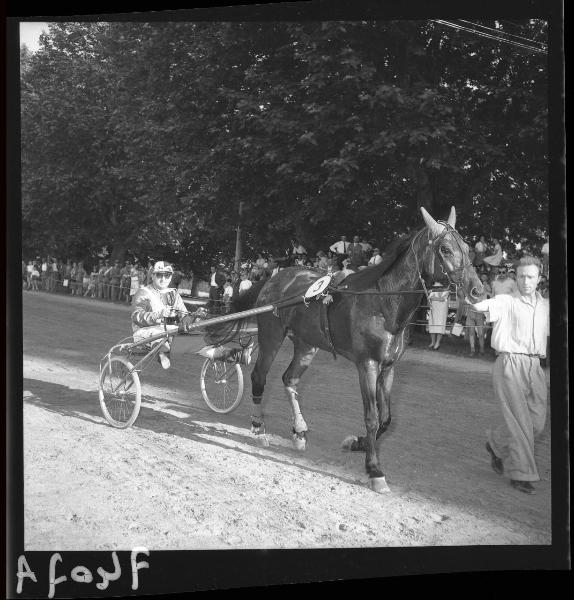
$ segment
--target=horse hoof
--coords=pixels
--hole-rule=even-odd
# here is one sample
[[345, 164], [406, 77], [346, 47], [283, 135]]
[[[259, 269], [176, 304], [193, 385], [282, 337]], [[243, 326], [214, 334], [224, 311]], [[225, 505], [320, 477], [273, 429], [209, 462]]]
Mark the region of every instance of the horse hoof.
[[306, 448], [306, 437], [305, 432], [303, 432], [299, 434], [296, 433], [292, 435], [294, 449], [300, 451], [304, 451]]
[[264, 434], [257, 436], [257, 438], [256, 438], [258, 442], [262, 447], [266, 448], [270, 446], [270, 443], [268, 438], [266, 434]]
[[343, 441], [341, 445], [341, 447], [343, 451], [352, 451], [353, 449], [353, 445], [356, 445], [358, 442], [358, 437], [354, 436], [347, 436]]
[[374, 492], [381, 493], [390, 493], [390, 489], [388, 485], [384, 476], [382, 477], [374, 477], [369, 479], [369, 486]]

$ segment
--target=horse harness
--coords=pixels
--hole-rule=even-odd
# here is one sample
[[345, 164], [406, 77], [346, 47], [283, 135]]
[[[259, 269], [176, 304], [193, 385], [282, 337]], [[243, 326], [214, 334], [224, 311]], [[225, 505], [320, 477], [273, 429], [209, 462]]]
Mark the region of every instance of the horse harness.
[[[406, 290], [391, 292], [362, 292], [349, 290], [340, 284], [333, 286], [329, 284], [324, 293], [319, 295], [319, 316], [320, 330], [334, 358], [338, 358], [336, 352], [331, 333], [329, 315], [329, 307], [332, 302], [332, 293], [347, 293], [357, 295], [367, 294], [386, 295], [402, 295], [412, 293], [420, 294], [422, 290]], [[430, 271], [435, 274], [437, 255], [441, 272], [447, 278], [449, 286], [454, 285], [456, 291], [461, 284], [465, 265], [451, 270], [445, 269], [445, 258], [441, 248], [441, 244], [444, 238], [449, 235], [453, 237], [462, 255], [464, 255], [460, 235], [449, 223], [442, 221], [437, 221], [444, 226], [444, 231], [434, 239], [429, 239], [428, 245], [432, 245], [432, 261]], [[418, 258], [414, 248], [414, 241], [425, 231], [424, 229], [411, 241], [411, 249], [415, 258], [418, 275], [422, 285], [425, 295], [429, 300], [429, 292], [422, 276]]]

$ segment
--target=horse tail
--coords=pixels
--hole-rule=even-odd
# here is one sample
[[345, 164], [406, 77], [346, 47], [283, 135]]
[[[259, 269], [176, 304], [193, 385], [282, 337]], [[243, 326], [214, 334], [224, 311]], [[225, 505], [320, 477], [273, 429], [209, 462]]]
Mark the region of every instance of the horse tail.
[[[242, 317], [228, 322], [207, 326], [204, 337], [206, 343], [216, 345], [224, 344], [235, 338], [244, 324], [248, 317]], [[238, 297], [232, 299], [230, 310], [230, 314], [247, 310], [254, 307], [262, 287], [266, 281], [258, 281], [253, 283], [251, 287], [237, 296]]]

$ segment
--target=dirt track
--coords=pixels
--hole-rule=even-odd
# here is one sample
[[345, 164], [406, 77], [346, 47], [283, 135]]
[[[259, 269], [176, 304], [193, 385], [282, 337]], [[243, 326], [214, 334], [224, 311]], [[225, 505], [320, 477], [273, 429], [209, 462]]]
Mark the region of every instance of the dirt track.
[[233, 414], [218, 416], [203, 403], [199, 388], [200, 358], [184, 347], [175, 350], [172, 369], [166, 372], [155, 364], [143, 373], [143, 406], [137, 422], [128, 430], [115, 430], [102, 419], [97, 394], [99, 360], [111, 345], [129, 333], [129, 309], [125, 306], [24, 291], [24, 385], [25, 550], [114, 550], [144, 546], [150, 549], [285, 548], [507, 544], [551, 544], [550, 451], [549, 423], [535, 450], [541, 476], [536, 496], [524, 496], [492, 471], [484, 447], [484, 430], [500, 418], [491, 390], [491, 362], [410, 348], [398, 365], [393, 391], [393, 424], [383, 438], [381, 455], [391, 494], [377, 495], [365, 487], [364, 454], [341, 452], [340, 443], [348, 434], [363, 434], [362, 409], [356, 373], [352, 364], [320, 352], [302, 381], [303, 412], [310, 428], [307, 452], [299, 454], [289, 446], [290, 414], [279, 377], [289, 361], [290, 342], [285, 343], [268, 378], [267, 428], [271, 435], [271, 447], [260, 448], [249, 434], [250, 402], [248, 376], [244, 400]]

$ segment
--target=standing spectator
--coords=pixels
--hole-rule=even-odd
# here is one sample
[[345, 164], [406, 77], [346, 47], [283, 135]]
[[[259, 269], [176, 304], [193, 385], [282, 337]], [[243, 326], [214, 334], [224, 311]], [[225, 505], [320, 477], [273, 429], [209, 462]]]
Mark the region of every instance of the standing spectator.
[[221, 308], [221, 304], [223, 293], [223, 285], [225, 284], [226, 278], [225, 274], [214, 266], [210, 267], [210, 284], [208, 308], [211, 312], [219, 312]]
[[89, 295], [93, 298], [96, 296], [97, 292], [98, 274], [98, 270], [95, 262], [92, 267], [87, 288], [84, 293], [84, 297]]
[[429, 311], [428, 328], [431, 340], [429, 347], [435, 350], [439, 349], [442, 338], [446, 331], [446, 324], [448, 309], [449, 290], [445, 288], [439, 283], [435, 282], [429, 294]]
[[229, 312], [231, 303], [234, 293], [232, 282], [232, 278], [228, 277], [224, 285], [224, 289], [222, 298], [225, 309], [224, 307], [225, 314]]
[[[464, 293], [459, 290], [458, 306], [455, 318], [455, 322], [461, 323], [464, 327], [465, 337], [469, 342], [470, 347], [469, 356], [474, 357], [476, 352], [475, 343], [475, 333], [478, 340], [479, 350], [479, 356], [485, 356], [485, 317], [484, 313], [473, 310], [472, 305], [469, 305], [464, 302]], [[486, 299], [486, 291], [483, 291], [481, 299]]]
[[474, 262], [473, 261], [474, 266], [478, 268], [483, 264], [487, 249], [486, 241], [484, 236], [480, 236], [479, 241], [475, 245], [474, 249], [475, 253]]
[[548, 279], [545, 274], [540, 276], [540, 281], [538, 286], [538, 290], [541, 296], [544, 298], [548, 299], [549, 297], [549, 288]]
[[351, 266], [354, 270], [358, 270], [365, 265], [364, 253], [363, 248], [359, 240], [359, 236], [354, 236], [353, 243], [349, 245], [347, 250], [350, 261]]
[[255, 263], [257, 266], [263, 269], [265, 267], [265, 263], [266, 261], [262, 254], [260, 253], [259, 252], [258, 257]]
[[86, 271], [84, 267], [84, 263], [82, 261], [78, 263], [76, 273], [76, 296], [82, 296], [84, 291], [85, 283], [87, 276]]
[[110, 295], [110, 300], [114, 302], [118, 299], [119, 295], [121, 278], [122, 272], [119, 261], [115, 260], [113, 265], [110, 269], [108, 277], [109, 277]]
[[240, 282], [238, 290], [240, 294], [246, 291], [251, 288], [252, 284], [252, 283], [248, 278], [248, 274], [246, 270], [242, 269], [240, 273]]
[[494, 250], [492, 255], [484, 257], [484, 263], [491, 267], [497, 267], [501, 264], [503, 257], [501, 244], [499, 242], [497, 238], [493, 238], [493, 242]]
[[491, 287], [493, 296], [497, 296], [503, 294], [514, 294], [516, 290], [516, 283], [513, 279], [508, 276], [506, 267], [501, 267], [498, 269], [498, 273], [492, 283]]
[[34, 291], [39, 291], [38, 284], [40, 280], [40, 271], [41, 267], [39, 267], [37, 263], [32, 263], [31, 278], [31, 289]]
[[27, 267], [26, 263], [23, 259], [22, 262], [22, 285], [25, 290], [27, 287]]
[[129, 276], [130, 279], [129, 284], [130, 282], [129, 288], [126, 299], [127, 303], [131, 303], [134, 296], [140, 286], [140, 282], [142, 278], [137, 260], [136, 260], [130, 269]]
[[542, 265], [542, 272], [545, 276], [549, 276], [549, 239], [550, 238], [546, 237], [541, 249]]
[[492, 288], [488, 278], [488, 274], [481, 274], [479, 277], [482, 283], [484, 290], [486, 294], [486, 298], [490, 298], [492, 295]]
[[126, 260], [123, 266], [120, 271], [120, 286], [118, 298], [119, 301], [124, 302], [129, 299], [129, 292], [131, 281], [131, 270], [132, 268], [130, 260]]
[[372, 244], [367, 241], [364, 235], [361, 239], [361, 245], [363, 249], [363, 255], [365, 259], [366, 262], [369, 263], [368, 262], [372, 256], [373, 252], [373, 248]]
[[492, 345], [498, 354], [493, 370], [493, 381], [494, 393], [502, 408], [503, 422], [495, 429], [486, 431], [487, 442], [486, 447], [491, 457], [491, 465], [497, 474], [507, 473], [512, 487], [526, 494], [536, 493], [532, 482], [540, 480], [534, 454], [534, 440], [543, 430], [546, 418], [547, 404], [547, 388], [545, 374], [539, 359], [546, 356], [547, 338], [549, 331], [549, 303], [536, 290], [540, 277], [541, 265], [539, 259], [532, 257], [523, 257], [519, 262], [517, 273], [518, 294], [512, 296], [502, 295], [474, 304], [474, 310], [488, 312], [490, 321], [494, 322]]
[[52, 265], [53, 279], [53, 285], [52, 292], [61, 292], [61, 283], [62, 279], [63, 265], [62, 261], [61, 261], [54, 257]]
[[148, 265], [144, 283], [144, 285], [151, 285], [153, 280], [153, 270], [154, 262], [152, 258], [148, 258]]
[[34, 268], [33, 266], [33, 262], [34, 261], [30, 260], [26, 268], [26, 277], [27, 289], [31, 289], [32, 287], [32, 273]]
[[77, 287], [76, 288], [77, 280], [77, 263], [73, 261], [72, 266], [70, 272], [70, 277], [68, 287], [69, 285], [69, 291], [70, 295], [75, 295]]
[[348, 254], [348, 249], [350, 244], [347, 240], [345, 235], [341, 235], [340, 240], [336, 242], [329, 247], [329, 250], [335, 254], [341, 256], [345, 259]]
[[381, 263], [382, 261], [382, 257], [380, 251], [380, 249], [376, 248], [374, 248], [372, 257], [369, 259], [368, 266], [374, 266]]
[[304, 246], [296, 239], [291, 239], [291, 250], [288, 264], [303, 265], [306, 258], [307, 252]]
[[108, 270], [108, 266], [105, 263], [103, 259], [100, 259], [98, 266], [98, 275], [97, 298], [100, 299], [105, 299], [105, 286], [104, 273]]
[[62, 289], [65, 294], [70, 294], [71, 286], [71, 275], [73, 266], [71, 260], [68, 259], [64, 267], [63, 272], [63, 284]]
[[47, 291], [48, 289], [48, 263], [49, 259], [50, 258], [46, 257], [42, 260], [41, 267], [41, 277], [40, 281], [41, 285], [42, 288]]
[[48, 270], [48, 291], [53, 292], [55, 291], [56, 287], [57, 273], [58, 267], [56, 258], [52, 257], [49, 261]]

